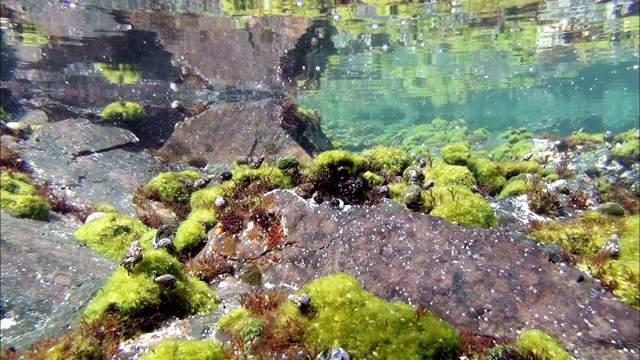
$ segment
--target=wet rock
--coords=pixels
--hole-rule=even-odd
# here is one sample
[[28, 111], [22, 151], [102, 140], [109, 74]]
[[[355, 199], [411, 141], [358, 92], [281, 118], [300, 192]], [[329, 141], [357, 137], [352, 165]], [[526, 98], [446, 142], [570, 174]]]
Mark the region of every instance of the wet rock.
[[415, 305], [422, 304], [441, 314], [445, 320], [455, 326], [486, 334], [515, 337], [520, 329], [537, 328], [549, 333], [579, 359], [622, 359], [628, 357], [622, 349], [633, 349], [637, 355], [640, 332], [637, 321], [640, 313], [600, 289], [598, 284], [588, 277], [582, 282], [576, 281], [582, 273], [561, 263], [550, 262], [551, 255], [545, 247], [527, 239], [494, 229], [479, 229], [454, 225], [435, 217], [388, 208], [384, 211], [368, 208], [352, 207], [349, 211], [337, 212], [325, 206], [318, 206], [297, 196], [291, 191], [278, 190], [273, 192], [277, 210], [281, 211], [286, 227], [286, 245], [277, 255], [280, 261], [259, 260], [265, 284], [287, 284], [296, 287], [321, 276], [345, 271], [360, 280], [368, 291], [388, 300], [401, 300]]
[[[303, 161], [309, 161], [314, 153], [329, 149], [308, 149], [300, 145], [301, 141], [295, 142], [287, 132], [278, 126], [281, 103], [276, 100], [265, 100], [256, 102], [234, 103], [214, 107], [197, 116], [191, 118], [181, 127], [173, 133], [160, 151], [179, 156], [195, 155], [204, 157], [214, 162], [224, 162], [231, 163], [239, 156], [259, 156], [263, 154], [274, 152], [267, 159], [272, 162], [283, 155], [291, 154]], [[303, 136], [308, 137], [318, 136], [325, 138], [324, 134], [310, 131]]]
[[51, 221], [47, 223], [24, 219], [18, 219], [0, 211], [0, 265], [2, 272], [2, 278], [0, 295], [2, 300], [1, 314], [3, 326], [1, 330], [2, 350], [10, 346], [23, 350], [28, 349], [28, 345], [34, 341], [59, 336], [68, 329], [76, 326], [85, 306], [96, 293], [115, 268], [116, 263], [92, 252], [88, 247], [82, 246], [70, 235], [80, 223], [73, 219], [53, 216]]
[[54, 193], [63, 193], [69, 202], [79, 205], [96, 205], [102, 203], [111, 205], [124, 214], [136, 215], [135, 207], [131, 202], [131, 194], [138, 186], [145, 184], [160, 172], [167, 171], [167, 167], [144, 152], [133, 152], [125, 147], [136, 139], [128, 130], [91, 124], [87, 120], [79, 119], [47, 124], [34, 131], [30, 138], [20, 143], [16, 149], [32, 170], [35, 181], [49, 184]]
[[318, 360], [350, 360], [350, 357], [347, 351], [341, 348], [333, 348], [331, 349], [327, 349], [321, 352], [315, 359]]
[[171, 290], [175, 289], [178, 285], [178, 281], [176, 277], [170, 274], [164, 274], [155, 278], [154, 281], [156, 283]]
[[423, 203], [422, 194], [422, 190], [419, 185], [413, 184], [415, 185], [410, 185], [405, 188], [402, 193], [402, 198], [407, 208], [418, 211], [422, 208]]

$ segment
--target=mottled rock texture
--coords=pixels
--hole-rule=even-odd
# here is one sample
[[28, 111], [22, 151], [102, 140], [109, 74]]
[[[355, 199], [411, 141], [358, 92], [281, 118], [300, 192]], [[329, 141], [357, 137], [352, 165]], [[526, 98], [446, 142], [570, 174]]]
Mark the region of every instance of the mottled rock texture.
[[[555, 256], [535, 242], [494, 229], [487, 230], [458, 226], [428, 215], [407, 212], [397, 206], [387, 204], [376, 209], [349, 207], [342, 211], [333, 210], [327, 205], [314, 205], [289, 191], [278, 190], [273, 192], [277, 210], [282, 212], [286, 229], [285, 246], [280, 250], [271, 250], [277, 256], [263, 256], [263, 280], [265, 284], [287, 284], [296, 287], [321, 276], [338, 272], [346, 272], [358, 278], [367, 290], [387, 300], [400, 300], [416, 305], [423, 304], [456, 327], [490, 335], [515, 337], [518, 330], [533, 328], [541, 329], [556, 338], [579, 359], [637, 358], [640, 333], [638, 326], [639, 313], [601, 290], [598, 284], [591, 279], [578, 282], [581, 273], [561, 263], [550, 262]], [[621, 352], [624, 348], [636, 350], [636, 355]]]
[[278, 100], [264, 100], [252, 102], [233, 103], [213, 107], [205, 112], [186, 121], [184, 125], [177, 129], [169, 139], [161, 151], [185, 157], [192, 156], [201, 156], [211, 162], [223, 162], [230, 163], [240, 156], [254, 156], [268, 154], [266, 160], [273, 162], [278, 158], [286, 154], [292, 154], [304, 161], [311, 160], [311, 155], [332, 148], [331, 144], [319, 128], [311, 128], [303, 135], [307, 143], [313, 143], [316, 147], [303, 147], [290, 136], [285, 130], [280, 127], [280, 111], [283, 103]]
[[51, 215], [51, 222], [42, 222], [25, 219], [18, 219], [0, 211], [0, 267], [2, 275], [0, 281], [2, 328], [2, 350], [10, 346], [26, 350], [29, 344], [36, 340], [43, 340], [50, 337], [57, 337], [74, 325], [78, 323], [83, 308], [96, 293], [115, 268], [117, 264], [95, 253], [87, 247], [83, 246], [70, 235], [78, 225], [72, 219]]
[[128, 215], [135, 215], [135, 207], [131, 202], [131, 193], [139, 186], [145, 184], [159, 172], [166, 171], [166, 167], [142, 151], [132, 151], [128, 146], [136, 142], [137, 138], [128, 130], [115, 127], [94, 124], [85, 119], [69, 119], [58, 122], [46, 124], [34, 131], [29, 140], [10, 145], [18, 150], [30, 169], [35, 180], [41, 183], [48, 183], [53, 191], [60, 196], [66, 196], [69, 201], [81, 205], [96, 205], [102, 203], [108, 204]]

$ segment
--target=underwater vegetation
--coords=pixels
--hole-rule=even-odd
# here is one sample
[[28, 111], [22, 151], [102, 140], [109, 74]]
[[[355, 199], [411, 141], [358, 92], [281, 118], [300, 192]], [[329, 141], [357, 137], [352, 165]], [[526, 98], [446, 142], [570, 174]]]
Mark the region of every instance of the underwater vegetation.
[[[284, 350], [289, 353], [303, 350], [314, 355], [325, 349], [339, 347], [346, 350], [352, 357], [362, 359], [385, 358], [422, 359], [453, 359], [461, 350], [459, 335], [451, 326], [427, 313], [417, 314], [413, 307], [402, 303], [390, 303], [376, 297], [364, 290], [357, 280], [347, 274], [335, 274], [318, 279], [306, 285], [297, 294], [305, 294], [311, 298], [309, 308], [299, 307], [291, 301], [284, 301], [284, 296], [274, 295], [277, 300], [266, 307], [264, 298], [271, 299], [272, 294], [262, 295], [262, 301], [244, 301], [245, 307], [233, 311], [218, 322], [218, 328], [234, 338], [241, 339], [249, 346], [243, 347], [244, 354], [263, 356], [275, 355]], [[271, 349], [275, 345], [281, 344], [282, 348]], [[278, 338], [279, 342], [271, 342], [272, 338]], [[261, 295], [252, 293], [252, 298]]]
[[[552, 222], [535, 224], [529, 236], [539, 241], [558, 244], [565, 248], [567, 260], [574, 265], [601, 281], [603, 288], [609, 291], [626, 303], [640, 310], [640, 242], [639, 238], [640, 230], [640, 220], [637, 215], [627, 215], [623, 212], [616, 215], [605, 214], [600, 211], [589, 211], [567, 222], [556, 221]], [[618, 248], [612, 247], [613, 243], [617, 244]]]
[[123, 121], [130, 122], [137, 121], [143, 119], [146, 115], [142, 106], [138, 104], [133, 102], [123, 101], [118, 101], [110, 104], [105, 107], [102, 111], [100, 115], [103, 119], [115, 121]]
[[48, 220], [48, 215], [51, 207], [40, 195], [36, 186], [30, 184], [31, 180], [29, 176], [25, 173], [2, 171], [0, 178], [0, 207], [4, 210], [8, 211], [18, 217], [28, 218], [36, 220]]

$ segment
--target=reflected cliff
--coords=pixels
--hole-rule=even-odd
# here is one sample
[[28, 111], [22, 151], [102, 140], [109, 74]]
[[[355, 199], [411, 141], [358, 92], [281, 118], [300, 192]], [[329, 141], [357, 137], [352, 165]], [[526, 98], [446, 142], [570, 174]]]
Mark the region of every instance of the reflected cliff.
[[95, 112], [110, 102], [119, 100], [136, 101], [146, 106], [167, 107], [173, 102], [204, 104], [263, 99], [295, 94], [303, 106], [317, 109], [324, 119], [324, 129], [342, 144], [390, 144], [399, 131], [441, 117], [449, 120], [464, 118], [472, 129], [483, 127], [498, 131], [512, 126], [564, 134], [584, 127], [586, 131], [619, 131], [638, 125], [638, 63], [640, 38], [637, 1], [595, 2], [588, 0], [563, 1], [503, 0], [489, 3], [475, 0], [430, 1], [363, 0], [308, 1], [224, 0], [218, 2], [182, 1], [159, 1], [149, 2], [106, 0], [55, 3], [39, 0], [9, 0], [2, 3], [2, 83], [24, 107], [52, 107], [62, 105], [78, 113]]

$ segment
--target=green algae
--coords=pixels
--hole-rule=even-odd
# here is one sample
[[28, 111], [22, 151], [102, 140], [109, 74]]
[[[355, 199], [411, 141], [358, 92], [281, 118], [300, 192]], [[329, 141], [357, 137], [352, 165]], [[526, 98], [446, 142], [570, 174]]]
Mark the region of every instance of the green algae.
[[479, 195], [474, 193], [466, 187], [460, 186], [449, 186], [445, 188], [439, 187], [432, 190], [435, 193], [440, 195], [432, 209], [429, 213], [430, 215], [440, 217], [448, 221], [462, 225], [486, 228], [499, 226], [493, 209], [486, 200]]
[[188, 202], [192, 191], [184, 182], [192, 182], [202, 178], [201, 174], [196, 171], [190, 170], [186, 170], [181, 172], [167, 172], [161, 173], [154, 177], [146, 186], [149, 190], [155, 191], [159, 194], [162, 201], [172, 200], [182, 202]]
[[[538, 241], [559, 244], [569, 253], [579, 256], [578, 267], [589, 274], [611, 284], [615, 284], [613, 293], [623, 301], [637, 309], [640, 308], [640, 284], [639, 280], [640, 272], [640, 219], [634, 215], [622, 217], [610, 216], [593, 211], [589, 211], [579, 217], [568, 222], [552, 222], [543, 224], [529, 235]], [[599, 255], [605, 243], [615, 235], [619, 236], [620, 255], [601, 259]]]
[[529, 189], [529, 183], [525, 180], [517, 178], [513, 178], [508, 181], [503, 188], [497, 197], [499, 199], [503, 199], [507, 197], [523, 195], [526, 194]]
[[399, 148], [387, 146], [376, 146], [362, 152], [361, 155], [365, 158], [369, 160], [369, 166], [371, 171], [379, 173], [380, 171], [390, 175], [399, 175], [411, 164], [413, 159], [409, 153]]
[[29, 183], [30, 179], [27, 174], [17, 173], [10, 174], [6, 172], [2, 172], [0, 179], [0, 208], [11, 213], [16, 217], [47, 221], [51, 206], [39, 195], [35, 186]]
[[172, 360], [176, 359], [185, 360], [222, 360], [228, 358], [221, 344], [213, 340], [175, 340], [165, 339], [147, 353], [140, 357], [140, 360]]
[[[217, 296], [204, 282], [192, 277], [185, 276], [182, 270], [182, 264], [176, 259], [163, 250], [151, 250], [144, 250], [143, 260], [133, 268], [131, 274], [121, 267], [116, 270], [103, 286], [100, 291], [87, 307], [85, 314], [89, 320], [94, 319], [106, 312], [114, 311], [122, 317], [126, 319], [149, 316], [155, 313], [163, 313], [181, 316], [212, 311], [216, 307], [219, 300]], [[177, 278], [179, 284], [172, 291], [154, 282], [155, 277], [169, 273]]]
[[73, 234], [75, 238], [85, 243], [95, 251], [113, 260], [123, 260], [132, 242], [145, 238], [141, 242], [143, 247], [147, 246], [150, 247], [150, 240], [155, 234], [154, 230], [148, 231], [147, 227], [141, 222], [136, 219], [116, 213], [106, 213], [106, 214], [94, 220], [83, 225]]
[[360, 283], [354, 278], [346, 274], [336, 274], [323, 277], [305, 285], [298, 293], [310, 294], [314, 311], [304, 316], [292, 302], [284, 302], [279, 309], [281, 322], [285, 323], [287, 319], [295, 319], [302, 324], [302, 342], [309, 348], [321, 349], [339, 347], [344, 348], [353, 358], [360, 359], [455, 359], [461, 350], [460, 337], [452, 327], [441, 320], [428, 314], [416, 316], [416, 309], [407, 304], [398, 302], [391, 303], [376, 297], [363, 289]]
[[563, 347], [552, 337], [542, 331], [533, 329], [524, 331], [518, 338], [514, 345], [517, 349], [526, 350], [540, 358], [545, 358], [557, 360], [571, 360], [573, 359]]
[[461, 141], [447, 145], [441, 151], [443, 160], [449, 164], [454, 165], [466, 165], [469, 160], [471, 156], [471, 148], [469, 143], [465, 141]]
[[144, 119], [146, 115], [142, 106], [138, 104], [133, 102], [123, 101], [118, 101], [110, 104], [105, 107], [101, 113], [101, 117], [104, 119], [111, 120], [134, 121], [138, 121]]
[[476, 185], [476, 180], [472, 172], [467, 167], [459, 165], [448, 165], [439, 159], [435, 159], [432, 163], [432, 166], [428, 167], [424, 173], [426, 180], [434, 180], [437, 185], [461, 185], [467, 187], [472, 187]]
[[502, 168], [498, 163], [483, 157], [473, 157], [469, 162], [468, 167], [474, 175], [479, 185], [483, 186], [489, 189], [491, 193], [499, 193], [507, 181]]
[[315, 157], [309, 166], [310, 175], [320, 182], [332, 182], [335, 178], [340, 177], [343, 173], [350, 174], [354, 174], [365, 169], [369, 161], [365, 157], [342, 150], [329, 150], [321, 153]]
[[193, 209], [187, 217], [178, 227], [175, 235], [174, 244], [177, 250], [181, 252], [185, 250], [192, 249], [198, 245], [206, 241], [207, 237], [207, 232], [216, 225], [217, 221], [216, 215], [212, 210], [206, 209]]

